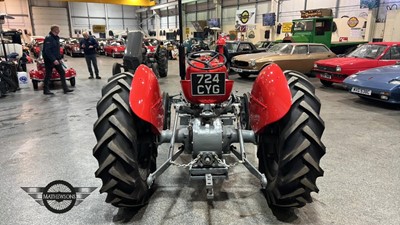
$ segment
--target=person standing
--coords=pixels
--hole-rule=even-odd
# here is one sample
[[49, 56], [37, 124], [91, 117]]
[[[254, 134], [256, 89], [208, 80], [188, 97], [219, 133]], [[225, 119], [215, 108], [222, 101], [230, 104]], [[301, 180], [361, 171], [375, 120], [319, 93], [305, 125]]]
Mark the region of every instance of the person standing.
[[155, 57], [157, 64], [158, 69], [158, 73], [160, 77], [165, 77], [167, 76], [168, 66], [168, 52], [162, 41], [161, 40], [156, 50]]
[[44, 82], [44, 86], [43, 90], [45, 95], [55, 95], [50, 91], [49, 84], [52, 74], [53, 68], [55, 68], [59, 74], [62, 84], [63, 89], [65, 94], [74, 90], [69, 89], [66, 83], [65, 75], [65, 71], [62, 65], [61, 58], [59, 37], [60, 29], [58, 25], [51, 25], [49, 34], [45, 38], [43, 46], [42, 54], [45, 64], [45, 70], [46, 72]]
[[85, 38], [81, 40], [80, 43], [81, 48], [84, 49], [84, 53], [89, 73], [90, 73], [89, 79], [94, 79], [93, 74], [92, 65], [93, 63], [94, 70], [96, 77], [96, 79], [101, 79], [100, 75], [99, 77], [99, 72], [97, 64], [97, 60], [96, 55], [97, 57], [96, 49], [98, 46], [98, 42], [86, 32], [83, 32], [83, 37]]

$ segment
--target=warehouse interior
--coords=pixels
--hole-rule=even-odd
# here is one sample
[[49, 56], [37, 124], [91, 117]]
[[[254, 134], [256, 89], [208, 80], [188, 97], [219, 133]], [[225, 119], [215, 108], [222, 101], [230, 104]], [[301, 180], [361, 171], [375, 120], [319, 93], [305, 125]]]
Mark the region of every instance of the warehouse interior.
[[[0, 198], [0, 224], [317, 224], [399, 224], [400, 146], [400, 27], [396, 25], [400, 18], [400, 0], [198, 0], [0, 0], [0, 28], [1, 32], [0, 61], [0, 157], [2, 184]], [[50, 84], [51, 95], [46, 94], [44, 81], [48, 62], [44, 48], [55, 24], [60, 30], [56, 56], [65, 73], [67, 87], [74, 92], [66, 92], [60, 80], [59, 72], [52, 69]], [[89, 50], [81, 44], [94, 39], [98, 72], [95, 80], [88, 60]], [[323, 51], [314, 55], [311, 49], [323, 45]], [[307, 52], [296, 54], [298, 46], [307, 46]], [[335, 52], [335, 46], [347, 47], [345, 51]], [[324, 27], [324, 34], [318, 33], [318, 26]], [[357, 83], [364, 75], [366, 82]], [[282, 51], [289, 48], [291, 52], [287, 54]], [[375, 53], [371, 57], [363, 52]]]

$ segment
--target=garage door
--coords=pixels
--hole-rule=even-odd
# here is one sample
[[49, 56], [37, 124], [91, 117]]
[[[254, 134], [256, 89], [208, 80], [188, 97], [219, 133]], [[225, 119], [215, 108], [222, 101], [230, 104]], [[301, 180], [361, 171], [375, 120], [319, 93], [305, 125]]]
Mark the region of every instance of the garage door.
[[50, 26], [53, 24], [56, 24], [60, 26], [60, 37], [70, 37], [69, 20], [66, 8], [43, 7], [32, 7], [32, 14], [33, 26], [35, 35], [40, 36], [44, 36], [48, 34], [50, 30]]

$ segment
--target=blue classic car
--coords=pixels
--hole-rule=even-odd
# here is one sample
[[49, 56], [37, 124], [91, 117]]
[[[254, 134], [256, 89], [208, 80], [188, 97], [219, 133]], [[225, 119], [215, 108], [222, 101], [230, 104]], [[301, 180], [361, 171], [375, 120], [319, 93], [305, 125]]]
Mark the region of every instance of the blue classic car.
[[394, 104], [400, 104], [400, 65], [390, 65], [392, 66], [387, 66], [375, 68], [359, 72], [346, 78], [344, 81], [345, 85], [351, 93], [356, 94], [361, 97], [364, 98], [372, 99]]

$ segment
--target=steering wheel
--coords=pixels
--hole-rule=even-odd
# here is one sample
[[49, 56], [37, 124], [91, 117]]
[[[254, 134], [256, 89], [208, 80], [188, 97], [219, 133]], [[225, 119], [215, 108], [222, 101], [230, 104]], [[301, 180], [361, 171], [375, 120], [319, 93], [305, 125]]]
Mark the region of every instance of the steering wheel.
[[[189, 53], [187, 57], [187, 63], [191, 66], [197, 69], [202, 70], [212, 70], [220, 68], [226, 64], [227, 60], [225, 56], [215, 51], [209, 50], [204, 50], [204, 51]], [[211, 56], [212, 57], [204, 61], [197, 59], [198, 56], [195, 57], [194, 55], [198, 55], [201, 54], [207, 54]], [[219, 56], [222, 56], [224, 60], [221, 62], [216, 66], [213, 66], [212, 67], [211, 62]], [[204, 65], [206, 67], [202, 68], [201, 68], [193, 64], [193, 61], [198, 62]]]

